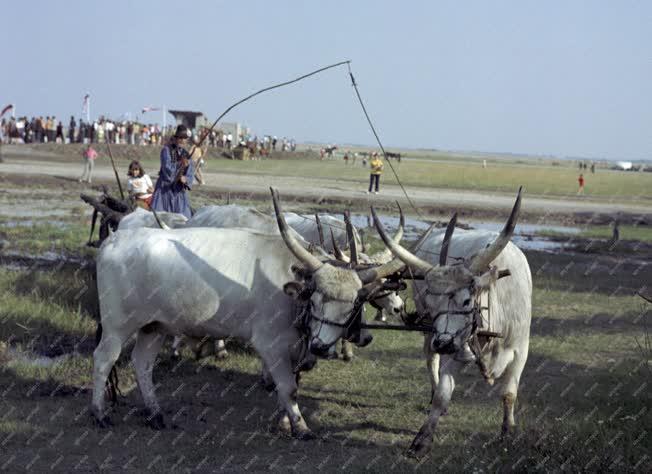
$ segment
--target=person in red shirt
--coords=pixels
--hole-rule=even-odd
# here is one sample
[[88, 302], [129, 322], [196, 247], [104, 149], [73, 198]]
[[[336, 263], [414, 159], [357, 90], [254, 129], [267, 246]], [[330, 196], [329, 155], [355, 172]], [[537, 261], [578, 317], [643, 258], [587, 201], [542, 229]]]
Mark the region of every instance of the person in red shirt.
[[91, 176], [94, 168], [94, 164], [96, 157], [97, 159], [98, 154], [91, 145], [87, 145], [89, 146], [84, 150], [83, 154], [84, 160], [84, 169], [82, 175], [79, 179], [79, 182], [88, 181], [86, 182], [91, 183]]
[[584, 179], [583, 174], [580, 174], [578, 180], [579, 188], [577, 194], [578, 195], [583, 195], [584, 193], [584, 185], [585, 183]]

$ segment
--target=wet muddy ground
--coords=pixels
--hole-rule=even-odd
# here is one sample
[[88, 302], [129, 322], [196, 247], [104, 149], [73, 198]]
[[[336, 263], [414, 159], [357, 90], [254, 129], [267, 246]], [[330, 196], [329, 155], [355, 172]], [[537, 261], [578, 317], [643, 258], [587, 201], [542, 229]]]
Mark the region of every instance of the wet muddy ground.
[[[353, 363], [324, 362], [303, 378], [299, 398], [304, 415], [319, 437], [315, 442], [301, 442], [280, 436], [273, 429], [274, 398], [257, 385], [260, 367], [256, 357], [231, 341], [232, 356], [224, 361], [211, 358], [198, 361], [188, 352], [175, 362], [165, 350], [157, 364], [154, 377], [169, 425], [163, 432], [150, 430], [140, 412], [142, 404], [125, 349], [119, 367], [123, 397], [111, 413], [116, 426], [106, 431], [94, 427], [87, 413], [98, 298], [93, 283], [93, 249], [86, 249], [91, 211], [78, 197], [80, 192], [99, 193], [99, 186], [89, 188], [66, 177], [31, 177], [29, 193], [17, 179], [5, 177], [0, 195], [0, 444], [0, 468], [10, 471], [55, 472], [142, 471], [151, 470], [189, 472], [350, 471], [354, 472], [511, 471], [591, 471], [648, 472], [652, 465], [649, 434], [652, 430], [649, 384], [652, 367], [652, 353], [646, 343], [652, 310], [635, 294], [652, 281], [652, 248], [645, 242], [621, 242], [612, 250], [599, 245], [584, 250], [591, 239], [578, 239], [578, 226], [554, 228], [554, 222], [524, 221], [518, 228], [517, 244], [524, 248], [533, 274], [534, 301], [530, 355], [521, 384], [516, 416], [519, 430], [513, 439], [501, 440], [496, 436], [501, 416], [497, 388], [485, 386], [472, 369], [460, 377], [449, 416], [442, 418], [431, 457], [417, 463], [402, 455], [423, 421], [430, 393], [418, 335], [379, 331], [372, 345], [356, 353]], [[405, 241], [415, 240], [433, 218], [444, 225], [448, 212], [435, 212], [424, 220], [409, 215]], [[498, 229], [504, 216], [471, 212], [461, 217], [462, 225]], [[298, 211], [340, 212], [347, 203], [325, 201], [320, 204], [297, 199], [286, 206]], [[229, 196], [231, 202], [254, 205], [265, 211], [271, 210], [266, 193]], [[226, 194], [195, 193], [195, 204], [224, 204]], [[383, 220], [391, 230], [397, 225], [396, 209], [389, 205], [382, 208]], [[369, 239], [375, 232], [367, 227], [366, 210], [362, 209], [353, 218]], [[544, 228], [567, 233], [569, 237], [543, 238], [536, 233]], [[23, 248], [14, 236], [30, 241]]]

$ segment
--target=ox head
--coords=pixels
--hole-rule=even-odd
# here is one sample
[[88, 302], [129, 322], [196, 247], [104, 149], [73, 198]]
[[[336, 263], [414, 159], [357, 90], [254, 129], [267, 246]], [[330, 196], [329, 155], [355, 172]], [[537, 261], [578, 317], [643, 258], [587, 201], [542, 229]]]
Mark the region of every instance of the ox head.
[[[471, 335], [479, 316], [476, 302], [480, 292], [488, 288], [499, 278], [510, 275], [508, 270], [499, 271], [490, 265], [511, 240], [520, 209], [521, 199], [521, 188], [518, 195], [509, 218], [503, 229], [496, 239], [479, 253], [459, 264], [447, 265], [448, 251], [457, 218], [456, 213], [449, 222], [442, 243], [438, 265], [434, 265], [422, 259], [389, 238], [372, 208], [376, 228], [387, 247], [408, 266], [415, 279], [423, 279], [425, 284], [415, 297], [420, 301], [422, 309], [433, 323], [434, 334], [431, 343], [432, 351], [445, 354], [459, 352]], [[425, 239], [424, 235], [414, 248], [418, 248]]]
[[[272, 196], [277, 220], [282, 238], [289, 249], [304, 267], [304, 276], [302, 280], [289, 282], [284, 285], [284, 291], [294, 298], [304, 300], [308, 305], [307, 325], [310, 331], [309, 348], [315, 355], [325, 356], [330, 348], [343, 336], [360, 346], [364, 346], [370, 343], [372, 339], [371, 335], [360, 330], [362, 305], [377, 294], [385, 289], [383, 279], [402, 270], [405, 266], [401, 260], [395, 259], [382, 266], [374, 268], [359, 268], [355, 265], [338, 265], [333, 262], [323, 262], [314, 256], [298, 243], [291, 233], [282, 213], [277, 193], [272, 189]], [[353, 255], [357, 255], [354, 243]]]
[[[370, 256], [357, 251], [357, 247], [352, 230], [352, 226], [349, 213], [345, 211], [344, 216], [347, 229], [349, 245], [352, 251], [351, 258], [344, 253], [339, 247], [331, 229], [331, 240], [335, 258], [339, 261], [346, 263], [358, 264], [351, 259], [356, 259], [361, 263], [371, 265], [375, 264], [380, 265], [388, 263], [393, 259], [391, 251], [387, 249]], [[399, 316], [403, 314], [405, 309], [405, 303], [398, 293], [406, 288], [404, 283], [390, 282], [383, 280], [383, 290], [377, 292], [369, 302], [373, 307], [389, 315]], [[397, 202], [400, 215], [399, 227], [392, 239], [397, 245], [404, 235], [405, 218], [399, 203]]]

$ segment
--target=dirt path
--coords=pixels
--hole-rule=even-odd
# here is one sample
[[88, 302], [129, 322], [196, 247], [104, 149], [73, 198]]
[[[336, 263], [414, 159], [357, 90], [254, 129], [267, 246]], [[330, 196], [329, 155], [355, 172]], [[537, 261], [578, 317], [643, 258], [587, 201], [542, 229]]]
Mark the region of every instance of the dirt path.
[[[368, 195], [365, 191], [366, 183], [360, 183], [310, 177], [303, 178], [262, 175], [236, 174], [215, 172], [204, 172], [207, 185], [201, 188], [207, 191], [241, 193], [266, 194], [269, 186], [275, 186], [286, 196], [294, 198], [309, 198], [317, 202], [329, 200], [350, 201], [365, 205], [376, 203], [381, 204], [390, 204], [397, 200], [406, 202], [399, 185], [382, 185], [381, 193], [377, 195]], [[514, 194], [479, 192], [465, 190], [437, 189], [418, 187], [406, 187], [407, 192], [417, 207], [432, 210], [444, 210], [453, 208], [472, 209], [482, 209], [492, 211], [508, 211], [514, 203]], [[603, 200], [578, 199], [573, 196], [566, 198], [549, 198], [528, 196], [524, 206], [526, 213], [543, 216], [562, 215], [571, 215], [579, 213], [609, 213], [652, 214], [652, 209], [649, 205], [632, 203], [616, 203]], [[81, 172], [81, 164], [41, 161], [23, 161], [10, 158], [0, 165], [0, 174], [7, 174], [28, 176], [41, 175], [71, 179], [76, 178]], [[94, 179], [101, 181], [113, 181], [114, 177], [112, 169], [104, 163], [98, 163], [94, 172]]]

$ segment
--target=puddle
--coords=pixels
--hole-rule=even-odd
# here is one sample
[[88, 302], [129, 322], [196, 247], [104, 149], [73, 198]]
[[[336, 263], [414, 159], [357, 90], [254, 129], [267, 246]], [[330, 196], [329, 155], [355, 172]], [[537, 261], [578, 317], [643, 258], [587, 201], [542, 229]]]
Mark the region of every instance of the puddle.
[[[563, 248], [563, 243], [549, 240], [535, 235], [542, 230], [550, 230], [571, 235], [579, 233], [580, 228], [551, 225], [524, 224], [517, 224], [512, 241], [522, 249], [535, 250], [546, 250], [551, 251]], [[404, 236], [405, 242], [416, 241], [430, 226], [432, 221], [424, 221], [406, 216]], [[480, 229], [498, 232], [503, 228], [505, 222], [493, 222], [466, 220], [461, 223], [472, 229]], [[351, 219], [353, 225], [359, 229], [365, 229], [375, 234], [375, 229], [368, 229], [372, 225], [370, 216], [363, 214], [352, 214]], [[380, 220], [390, 234], [397, 230], [399, 223], [399, 216], [379, 215]]]
[[72, 266], [77, 268], [95, 264], [94, 259], [89, 256], [78, 256], [49, 251], [36, 255], [24, 252], [12, 251], [0, 253], [0, 264], [3, 268], [13, 270], [22, 270], [43, 267], [56, 267]]

